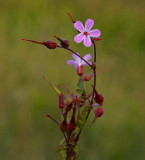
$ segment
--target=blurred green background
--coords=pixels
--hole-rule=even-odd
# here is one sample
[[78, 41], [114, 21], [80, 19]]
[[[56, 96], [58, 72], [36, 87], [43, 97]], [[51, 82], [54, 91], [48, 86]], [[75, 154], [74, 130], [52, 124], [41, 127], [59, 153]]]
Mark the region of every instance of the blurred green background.
[[[111, 0], [91, 0], [87, 1], [83, 0], [34, 0], [10, 0], [4, 1], [0, 0], [0, 160], [50, 160], [59, 159], [56, 153], [57, 145], [62, 137], [54, 123], [44, 116], [47, 112], [60, 121], [60, 115], [58, 107], [58, 99], [57, 95], [41, 77], [44, 76], [56, 85], [60, 84], [63, 92], [66, 93], [62, 86], [65, 84], [74, 91], [78, 78], [74, 69], [72, 66], [67, 66], [66, 61], [71, 58], [71, 54], [63, 49], [49, 50], [42, 46], [21, 41], [21, 37], [34, 40], [54, 40], [53, 35], [71, 40], [71, 48], [83, 55], [87, 53], [93, 53], [93, 48], [86, 48], [82, 44], [77, 44], [72, 40], [77, 33], [74, 29], [70, 19], [67, 15], [68, 11], [75, 19], [84, 22], [89, 18], [95, 21], [94, 29], [97, 28], [101, 30], [102, 34], [102, 41], [97, 42], [97, 67], [102, 71], [97, 76], [97, 88], [99, 92], [104, 94], [105, 99], [104, 106], [105, 113], [103, 117], [97, 120], [95, 124], [90, 129], [89, 126], [93, 118], [93, 112], [91, 115], [82, 134], [80, 141], [81, 149], [80, 160], [141, 160], [145, 159], [145, 111], [144, 107], [145, 85], [145, 13], [144, 11], [145, 1], [141, 0], [123, 0], [119, 1]], [[86, 69], [86, 73], [91, 71]]]

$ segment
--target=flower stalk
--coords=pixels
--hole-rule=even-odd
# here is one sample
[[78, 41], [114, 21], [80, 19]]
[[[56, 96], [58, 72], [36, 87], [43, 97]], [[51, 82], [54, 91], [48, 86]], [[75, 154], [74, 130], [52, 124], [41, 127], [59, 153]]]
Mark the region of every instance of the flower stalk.
[[[85, 47], [91, 47], [93, 44], [93, 60], [91, 63], [92, 56], [91, 54], [87, 54], [83, 57], [78, 53], [71, 49], [69, 40], [59, 38], [55, 34], [54, 36], [59, 43], [59, 45], [54, 41], [38, 41], [23, 39], [22, 40], [28, 41], [34, 43], [43, 45], [50, 49], [60, 48], [68, 51], [71, 53], [74, 60], [68, 60], [67, 63], [69, 65], [73, 65], [76, 71], [79, 78], [77, 84], [76, 93], [73, 93], [69, 88], [65, 86], [65, 89], [69, 92], [69, 96], [60, 91], [60, 84], [58, 88], [44, 77], [42, 78], [58, 93], [58, 108], [60, 111], [61, 119], [59, 123], [55, 118], [46, 113], [46, 116], [53, 120], [64, 137], [64, 139], [59, 145], [57, 152], [59, 153], [63, 160], [77, 160], [79, 157], [79, 142], [80, 136], [84, 128], [84, 126], [92, 110], [94, 111], [94, 118], [90, 126], [91, 127], [97, 119], [103, 115], [104, 113], [103, 105], [104, 99], [103, 95], [98, 93], [96, 89], [96, 75], [99, 71], [96, 72], [96, 42], [102, 39], [98, 37], [100, 37], [101, 33], [99, 29], [90, 30], [94, 26], [94, 21], [90, 19], [87, 20], [84, 27], [82, 23], [73, 19], [69, 12], [68, 14], [72, 21], [75, 29], [80, 33], [73, 38], [76, 43], [80, 43], [83, 41]], [[92, 91], [89, 94], [84, 84], [89, 82], [94, 83], [90, 87]], [[91, 69], [91, 73], [84, 74], [85, 71], [84, 68], [89, 66]], [[91, 82], [92, 80], [93, 78], [93, 82]]]

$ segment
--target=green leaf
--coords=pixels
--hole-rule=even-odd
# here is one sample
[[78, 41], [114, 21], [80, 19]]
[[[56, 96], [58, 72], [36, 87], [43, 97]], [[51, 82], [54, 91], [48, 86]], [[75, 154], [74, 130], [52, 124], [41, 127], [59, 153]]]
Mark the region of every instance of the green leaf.
[[76, 89], [76, 92], [81, 93], [83, 93], [84, 95], [85, 91], [81, 89]]
[[58, 151], [60, 156], [61, 156], [62, 160], [66, 160], [66, 151], [67, 150], [63, 149]]
[[80, 149], [80, 147], [77, 143], [74, 148], [74, 152], [78, 155], [79, 155]]
[[90, 108], [90, 106], [86, 106], [83, 110], [82, 113], [81, 113], [79, 118], [77, 122], [76, 123], [77, 127], [80, 129], [82, 129], [84, 125], [86, 118], [87, 115]]
[[80, 79], [77, 85], [80, 89], [84, 90], [84, 87], [83, 80]]

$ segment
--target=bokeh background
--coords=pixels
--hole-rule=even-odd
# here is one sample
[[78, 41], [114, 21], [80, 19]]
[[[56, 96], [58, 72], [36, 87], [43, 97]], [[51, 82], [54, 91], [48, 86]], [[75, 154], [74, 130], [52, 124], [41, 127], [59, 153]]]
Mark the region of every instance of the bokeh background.
[[[48, 160], [59, 159], [56, 153], [57, 145], [62, 137], [58, 129], [54, 123], [45, 116], [47, 112], [60, 121], [60, 115], [58, 107], [58, 98], [56, 92], [41, 78], [44, 76], [56, 85], [60, 84], [63, 92], [66, 93], [62, 86], [65, 84], [75, 93], [75, 86], [78, 80], [78, 77], [73, 66], [67, 66], [66, 61], [71, 58], [71, 54], [63, 49], [49, 50], [42, 46], [21, 41], [22, 38], [37, 40], [54, 40], [53, 36], [54, 34], [70, 40], [72, 48], [83, 55], [87, 53], [92, 53], [93, 48], [86, 48], [81, 44], [76, 44], [73, 40], [74, 36], [77, 34], [67, 14], [69, 11], [76, 20], [80, 20], [84, 23], [89, 17], [95, 21], [94, 29], [97, 28], [101, 30], [102, 34], [102, 41], [97, 42], [97, 67], [102, 71], [97, 76], [97, 88], [99, 92], [104, 94], [105, 100], [104, 105], [105, 113], [103, 117], [97, 120], [95, 124], [90, 129], [89, 126], [93, 118], [93, 112], [91, 115], [82, 134], [80, 141], [81, 149], [80, 160], [141, 160], [145, 159], [145, 111], [144, 107], [145, 85], [145, 13], [144, 11], [145, 1], [141, 0], [122, 0], [118, 1], [112, 0], [78, 0], [34, 0], [10, 0], [4, 1], [0, 0], [0, 160]], [[86, 73], [91, 72], [86, 67]]]

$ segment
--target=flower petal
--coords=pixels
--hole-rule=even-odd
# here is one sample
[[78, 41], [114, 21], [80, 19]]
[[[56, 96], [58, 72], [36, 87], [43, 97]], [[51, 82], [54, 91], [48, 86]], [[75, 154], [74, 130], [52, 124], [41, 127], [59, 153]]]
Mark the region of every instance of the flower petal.
[[87, 61], [89, 61], [92, 57], [92, 55], [90, 54], [86, 54], [83, 58]]
[[79, 32], [83, 32], [84, 31], [84, 27], [82, 23], [80, 21], [76, 21], [74, 24], [75, 30], [76, 28]]
[[83, 33], [81, 33], [79, 34], [74, 37], [74, 41], [77, 43], [81, 43], [84, 38], [84, 37]]
[[92, 44], [91, 40], [89, 36], [88, 36], [84, 38], [84, 44], [86, 47], [90, 47]]
[[95, 30], [91, 30], [89, 33], [90, 36], [93, 37], [99, 37], [101, 35], [101, 31], [98, 29], [93, 29]]
[[[72, 56], [75, 60], [77, 63], [80, 58], [75, 54], [72, 54]], [[77, 53], [78, 55], [80, 54], [78, 53]]]
[[90, 30], [94, 24], [94, 21], [92, 19], [88, 19], [85, 24], [85, 28], [86, 30]]
[[67, 63], [69, 65], [74, 65], [76, 62], [73, 60], [68, 60]]

